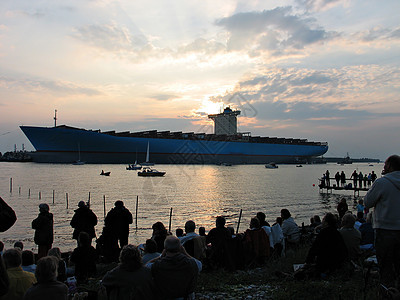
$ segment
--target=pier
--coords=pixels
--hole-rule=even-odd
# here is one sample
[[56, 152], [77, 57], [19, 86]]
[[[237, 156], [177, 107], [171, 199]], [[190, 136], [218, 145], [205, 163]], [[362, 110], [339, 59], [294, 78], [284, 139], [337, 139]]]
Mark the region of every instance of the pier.
[[[318, 179], [320, 183], [318, 184], [320, 191], [324, 192], [325, 188], [327, 193], [330, 191], [332, 194], [333, 190], [345, 191], [353, 191], [353, 195], [355, 196], [359, 196], [360, 191], [364, 191], [366, 192], [370, 189], [371, 185], [369, 185], [366, 187], [354, 187], [352, 184], [350, 187], [348, 183], [344, 186], [338, 186], [335, 184], [337, 183], [333, 184], [334, 179], [329, 181], [331, 181], [331, 185], [326, 185], [325, 183], [325, 179], [321, 179]], [[346, 178], [346, 182], [348, 181], [353, 182], [353, 178]]]

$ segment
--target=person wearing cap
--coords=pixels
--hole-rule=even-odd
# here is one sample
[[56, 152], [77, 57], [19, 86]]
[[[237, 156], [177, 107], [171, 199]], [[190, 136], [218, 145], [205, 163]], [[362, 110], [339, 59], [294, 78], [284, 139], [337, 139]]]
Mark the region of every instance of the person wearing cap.
[[75, 213], [70, 223], [71, 227], [74, 228], [73, 239], [78, 240], [79, 234], [81, 232], [87, 232], [91, 240], [96, 237], [95, 231], [95, 227], [97, 224], [97, 217], [91, 209], [86, 205], [84, 201], [80, 201], [78, 204], [78, 209], [75, 210]]
[[159, 299], [174, 299], [178, 298], [187, 299], [194, 299], [194, 292], [199, 272], [202, 270], [202, 263], [188, 254], [178, 238], [174, 236], [167, 236], [164, 242], [164, 249], [161, 256], [149, 262], [146, 266], [151, 269], [152, 274], [156, 287], [156, 292]]
[[34, 241], [38, 246], [38, 259], [47, 255], [49, 249], [51, 249], [53, 241], [53, 214], [49, 212], [49, 206], [45, 203], [39, 204], [39, 214], [37, 218], [32, 221], [32, 228], [35, 229]]
[[119, 200], [115, 202], [115, 207], [108, 212], [104, 222], [106, 226], [114, 236], [115, 239], [119, 240], [120, 248], [128, 244], [129, 228], [129, 224], [132, 224], [133, 220], [131, 212], [125, 207], [123, 201]]

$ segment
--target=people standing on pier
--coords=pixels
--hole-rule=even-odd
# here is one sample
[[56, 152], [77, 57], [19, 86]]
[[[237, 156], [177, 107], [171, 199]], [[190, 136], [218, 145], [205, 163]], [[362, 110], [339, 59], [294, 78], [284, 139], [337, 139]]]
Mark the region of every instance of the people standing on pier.
[[375, 172], [373, 171], [372, 170], [371, 177], [372, 183], [374, 183], [377, 178], [377, 176]]
[[358, 175], [359, 185], [360, 190], [362, 188], [363, 178], [364, 177], [361, 171], [360, 171]]
[[353, 180], [353, 187], [356, 188], [357, 186], [358, 174], [356, 170], [355, 169], [350, 178], [354, 179]]
[[365, 172], [363, 180], [364, 184], [364, 188], [366, 188], [367, 187], [368, 177], [366, 173]]
[[131, 212], [125, 207], [123, 201], [119, 200], [115, 202], [115, 207], [110, 210], [107, 215], [105, 219], [105, 226], [109, 228], [109, 232], [115, 235], [115, 237], [119, 240], [119, 244], [121, 248], [128, 244], [129, 228], [129, 224], [133, 224], [133, 220]]
[[47, 256], [48, 250], [50, 250], [52, 246], [53, 240], [53, 214], [49, 212], [49, 207], [47, 203], [43, 203], [39, 205], [39, 214], [37, 218], [32, 221], [32, 228], [35, 229], [34, 241], [38, 246], [38, 259], [43, 258], [41, 257]]
[[330, 173], [328, 169], [325, 174], [326, 187], [327, 185], [329, 188], [330, 184]]
[[339, 172], [339, 171], [335, 174], [335, 178], [337, 186], [338, 188], [340, 186], [340, 182], [341, 176]]
[[344, 187], [345, 187], [346, 183], [346, 176], [344, 172], [345, 171], [341, 171], [341, 176], [340, 174], [341, 178], [341, 186]]
[[370, 208], [374, 207], [373, 216], [373, 226], [375, 230], [375, 246], [382, 284], [388, 287], [392, 287], [397, 284], [400, 277], [400, 217], [400, 156], [396, 155], [392, 155], [386, 159], [383, 171], [384, 176], [376, 180], [364, 198], [364, 203], [366, 208]]
[[86, 205], [84, 201], [80, 201], [78, 204], [78, 209], [75, 210], [75, 213], [70, 223], [71, 227], [74, 228], [73, 239], [78, 240], [79, 234], [81, 232], [85, 232], [89, 234], [90, 240], [96, 237], [95, 231], [95, 227], [97, 224], [97, 217], [91, 209]]

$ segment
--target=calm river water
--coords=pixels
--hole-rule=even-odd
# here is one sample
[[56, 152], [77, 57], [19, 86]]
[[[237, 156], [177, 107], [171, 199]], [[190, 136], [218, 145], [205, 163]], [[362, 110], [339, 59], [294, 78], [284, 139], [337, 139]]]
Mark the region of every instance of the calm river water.
[[[17, 240], [23, 241], [26, 248], [37, 250], [33, 240], [34, 232], [31, 228], [31, 221], [38, 215], [38, 205], [43, 202], [48, 203], [54, 216], [55, 241], [52, 246], [58, 246], [63, 251], [71, 250], [76, 246], [69, 223], [80, 200], [88, 201], [90, 192], [91, 209], [98, 215], [97, 236], [101, 233], [104, 217], [104, 196], [107, 213], [113, 206], [116, 200], [122, 200], [133, 215], [134, 220], [130, 228], [129, 242], [134, 244], [141, 243], [151, 236], [153, 222], [162, 221], [168, 229], [170, 209], [173, 209], [171, 229], [174, 234], [176, 228], [183, 228], [186, 221], [192, 218], [198, 227], [203, 225], [207, 231], [214, 227], [215, 217], [219, 215], [226, 216], [228, 224], [236, 229], [241, 208], [243, 212], [239, 231], [244, 231], [248, 226], [250, 219], [259, 211], [266, 212], [268, 222], [273, 223], [282, 208], [288, 208], [299, 225], [303, 222], [308, 225], [310, 217], [316, 214], [321, 216], [326, 212], [335, 211], [338, 200], [343, 197], [349, 198], [348, 204], [353, 202], [353, 192], [319, 193], [318, 180], [326, 170], [330, 171], [331, 177], [338, 171], [344, 170], [348, 178], [355, 169], [364, 173], [374, 171], [380, 175], [384, 163], [372, 165], [362, 163], [342, 166], [336, 164], [314, 165], [304, 165], [300, 168], [293, 165], [279, 165], [279, 169], [267, 169], [262, 165], [217, 166], [213, 165], [157, 165], [156, 169], [167, 172], [163, 178], [145, 178], [137, 176], [136, 171], [127, 171], [124, 165], [82, 165], [22, 163], [13, 163], [1, 162], [0, 167], [0, 195], [16, 212], [18, 219], [15, 225], [5, 233], [0, 233], [0, 238], [8, 248]], [[109, 177], [99, 175], [102, 170], [112, 172]], [[135, 223], [136, 201], [138, 196], [137, 229]], [[12, 177], [12, 191], [9, 189]], [[65, 194], [68, 194], [68, 208]], [[360, 192], [361, 197], [366, 192]]]

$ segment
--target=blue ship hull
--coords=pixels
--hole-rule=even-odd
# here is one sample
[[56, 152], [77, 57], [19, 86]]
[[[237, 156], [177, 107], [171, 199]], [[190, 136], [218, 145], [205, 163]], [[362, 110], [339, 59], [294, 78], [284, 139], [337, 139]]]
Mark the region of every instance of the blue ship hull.
[[140, 162], [145, 161], [148, 143], [151, 162], [163, 164], [208, 164], [223, 163], [246, 164], [262, 164], [271, 162], [282, 163], [303, 160], [322, 155], [327, 152], [329, 146], [325, 143], [304, 142], [299, 144], [255, 142], [220, 140], [210, 140], [187, 138], [170, 138], [137, 136], [129, 133], [113, 134], [64, 126], [50, 127], [21, 126], [21, 129], [36, 149], [32, 156], [35, 162], [47, 162], [70, 163], [79, 159], [88, 163], [131, 163], [136, 160]]

